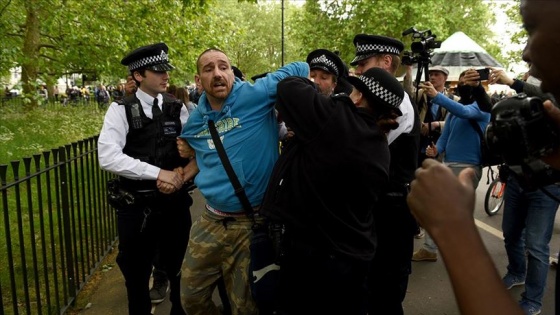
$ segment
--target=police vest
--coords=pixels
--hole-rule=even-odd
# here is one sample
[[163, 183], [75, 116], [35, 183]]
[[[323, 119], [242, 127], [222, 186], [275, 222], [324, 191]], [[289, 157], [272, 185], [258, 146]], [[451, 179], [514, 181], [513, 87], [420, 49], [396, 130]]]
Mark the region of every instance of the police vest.
[[177, 167], [187, 165], [188, 159], [180, 158], [176, 143], [176, 138], [180, 135], [182, 128], [180, 117], [181, 109], [183, 105], [180, 101], [163, 94], [162, 115], [155, 119], [151, 119], [146, 116], [140, 102], [136, 96], [132, 95], [116, 102], [120, 105], [125, 106], [126, 115], [129, 126], [129, 130], [126, 139], [126, 143], [123, 149], [123, 153], [142, 161], [166, 170], [172, 170]]

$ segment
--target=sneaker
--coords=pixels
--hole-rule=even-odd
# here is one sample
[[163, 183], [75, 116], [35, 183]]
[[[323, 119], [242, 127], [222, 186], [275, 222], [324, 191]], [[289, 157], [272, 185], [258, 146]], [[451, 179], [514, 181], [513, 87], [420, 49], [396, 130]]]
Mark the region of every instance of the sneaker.
[[422, 248], [413, 253], [412, 260], [413, 261], [428, 261], [433, 262], [437, 261], [438, 256], [436, 252], [431, 252], [423, 248]]
[[551, 266], [556, 267], [558, 264], [559, 253], [554, 254], [553, 256], [549, 257], [549, 262]]
[[514, 287], [515, 286], [520, 286], [525, 284], [525, 282], [524, 280], [512, 275], [513, 274], [507, 273], [503, 278], [502, 280], [507, 290], [508, 290]]
[[541, 314], [541, 309], [536, 306], [535, 306], [530, 303], [525, 301], [522, 301], [519, 303], [524, 312], [524, 314], [529, 315], [536, 315]]
[[158, 304], [164, 301], [168, 291], [169, 289], [167, 277], [157, 276], [154, 274], [153, 284], [151, 290], [150, 288], [149, 294], [151, 301], [151, 303], [156, 304]]
[[417, 239], [420, 239], [424, 237], [425, 233], [423, 228], [419, 227], [418, 231], [415, 235], [414, 237]]

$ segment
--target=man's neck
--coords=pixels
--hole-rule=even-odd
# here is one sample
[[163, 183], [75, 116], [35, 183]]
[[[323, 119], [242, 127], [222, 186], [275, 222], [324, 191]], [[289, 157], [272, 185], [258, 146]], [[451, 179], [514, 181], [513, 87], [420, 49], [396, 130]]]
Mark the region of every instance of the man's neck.
[[139, 86], [138, 89], [142, 91], [144, 93], [154, 98], [155, 98], [161, 93], [156, 93], [154, 94], [153, 92], [149, 92], [143, 89], [142, 90], [142, 86]]
[[225, 101], [224, 99], [218, 99], [208, 95], [207, 93], [206, 95], [207, 99], [209, 104], [210, 104], [211, 109], [215, 111], [221, 111], [222, 108]]

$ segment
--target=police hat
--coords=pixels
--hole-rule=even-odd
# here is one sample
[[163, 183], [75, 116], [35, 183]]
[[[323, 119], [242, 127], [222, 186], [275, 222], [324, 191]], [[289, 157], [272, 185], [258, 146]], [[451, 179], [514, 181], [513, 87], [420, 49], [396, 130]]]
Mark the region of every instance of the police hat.
[[400, 82], [392, 75], [388, 72], [380, 68], [375, 67], [368, 70], [360, 76], [356, 77], [349, 76], [347, 79], [350, 83], [365, 96], [371, 107], [379, 111], [385, 112], [391, 109], [395, 111], [400, 117], [402, 113], [398, 107], [402, 103], [404, 96], [404, 90]]
[[235, 77], [239, 78], [240, 80], [245, 81], [244, 75], [242, 71], [238, 68], [235, 66], [231, 66]]
[[168, 46], [164, 43], [157, 43], [151, 45], [140, 47], [130, 53], [121, 60], [121, 64], [127, 66], [130, 72], [140, 69], [146, 69], [154, 71], [169, 71], [176, 68], [169, 63], [168, 52]]
[[379, 54], [391, 54], [400, 55], [404, 48], [404, 44], [400, 41], [396, 39], [389, 37], [377, 35], [358, 34], [354, 38], [353, 42], [355, 46], [356, 50], [356, 56], [350, 63], [353, 67], [360, 61], [369, 58], [374, 55]]
[[339, 77], [343, 75], [345, 69], [344, 64], [338, 55], [328, 50], [324, 49], [318, 49], [313, 51], [308, 55], [306, 60], [309, 65], [310, 69], [320, 69]]

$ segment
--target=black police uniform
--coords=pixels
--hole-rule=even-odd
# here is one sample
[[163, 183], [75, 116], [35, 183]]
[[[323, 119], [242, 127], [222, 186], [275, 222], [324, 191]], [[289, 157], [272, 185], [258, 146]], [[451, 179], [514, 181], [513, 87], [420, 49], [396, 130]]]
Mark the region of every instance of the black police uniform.
[[[411, 261], [416, 223], [406, 203], [409, 183], [413, 180], [417, 164], [420, 136], [420, 121], [417, 107], [413, 101], [412, 106], [414, 110], [414, 123], [411, 132], [399, 135], [389, 146], [391, 158], [390, 167], [390, 183], [379, 201], [380, 205], [374, 210], [378, 246], [372, 264], [368, 280], [369, 298], [368, 314], [377, 314], [381, 312], [388, 314], [403, 314], [402, 305], [408, 283], [408, 278], [411, 271]], [[383, 36], [363, 34], [357, 34], [354, 39], [354, 44], [356, 48], [356, 56], [350, 64], [354, 65], [377, 54], [388, 54], [399, 55], [404, 48], [403, 43], [393, 38]]]
[[[181, 267], [185, 254], [192, 222], [189, 209], [193, 201], [185, 186], [172, 194], [164, 194], [158, 191], [155, 180], [134, 180], [119, 176], [118, 189], [128, 193], [135, 199], [131, 205], [117, 207], [119, 246], [117, 262], [124, 276], [127, 289], [129, 315], [151, 315], [151, 302], [149, 294], [149, 283], [154, 257], [159, 251], [161, 265], [169, 277], [171, 309], [171, 315], [185, 315], [180, 298], [180, 281]], [[182, 127], [180, 116], [182, 103], [164, 94], [161, 113], [156, 113], [152, 119], [148, 118], [144, 112], [139, 99], [134, 94], [116, 103], [125, 108], [129, 129], [123, 151], [126, 155], [166, 170], [172, 170], [177, 167], [186, 165], [189, 161], [180, 157], [176, 145], [176, 137], [180, 134]], [[141, 69], [147, 69], [157, 71], [167, 71], [174, 68], [167, 61], [167, 46], [162, 43], [138, 48], [120, 62], [128, 67], [131, 72]]]
[[[382, 111], [372, 113], [363, 108], [356, 107], [348, 96], [340, 94], [329, 98], [316, 92], [312, 83], [303, 78], [289, 77], [278, 83], [278, 110], [286, 119], [286, 123], [294, 128], [295, 136], [288, 144], [275, 165], [261, 208], [261, 214], [272, 220], [284, 223], [285, 231], [282, 246], [280, 277], [277, 294], [279, 314], [366, 314], [366, 280], [371, 262], [375, 254], [376, 243], [373, 210], [377, 205], [375, 201], [388, 182], [389, 162], [389, 151], [385, 134], [377, 125], [377, 117]], [[373, 68], [353, 85], [362, 82], [361, 90], [372, 107], [390, 106], [387, 110], [395, 110], [402, 100], [404, 91], [397, 80], [383, 70]], [[385, 91], [383, 100], [377, 96]]]

